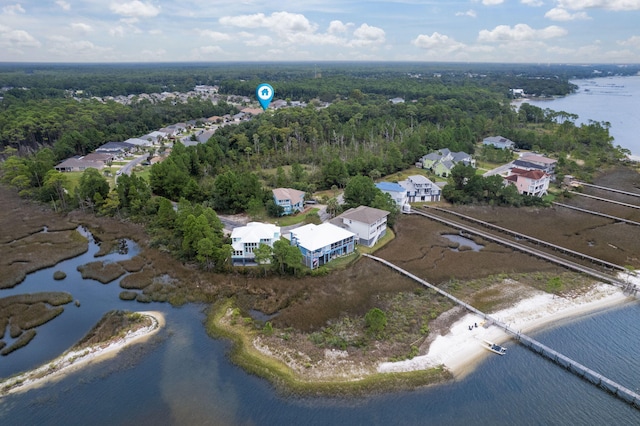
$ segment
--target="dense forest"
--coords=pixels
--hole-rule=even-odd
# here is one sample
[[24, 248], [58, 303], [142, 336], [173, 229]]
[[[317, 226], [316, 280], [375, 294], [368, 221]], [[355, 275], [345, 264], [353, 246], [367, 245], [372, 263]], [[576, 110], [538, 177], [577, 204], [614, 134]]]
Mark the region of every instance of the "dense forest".
[[[545, 110], [524, 103], [517, 111], [511, 105], [511, 88], [522, 88], [528, 93], [544, 96], [568, 94], [574, 89], [568, 78], [592, 76], [595, 67], [474, 64], [319, 64], [108, 65], [0, 65], [0, 145], [3, 157], [2, 180], [18, 188], [22, 195], [52, 203], [58, 208], [89, 208], [100, 214], [117, 215], [145, 222], [154, 231], [155, 241], [187, 260], [197, 260], [208, 268], [223, 269], [226, 251], [215, 213], [247, 212], [253, 217], [265, 212], [278, 216], [267, 188], [289, 186], [311, 193], [322, 189], [343, 188], [350, 201], [393, 210], [393, 203], [377, 195], [373, 181], [405, 169], [429, 151], [442, 148], [474, 154], [479, 142], [486, 136], [502, 135], [516, 142], [518, 148], [536, 150], [559, 158], [558, 174], [569, 173], [587, 178], [602, 165], [619, 161], [624, 152], [613, 148], [607, 122], [575, 126], [576, 116], [569, 112]], [[173, 123], [238, 112], [239, 105], [228, 102], [228, 95], [251, 96], [261, 81], [269, 81], [275, 88], [277, 98], [307, 102], [305, 106], [270, 110], [244, 122], [219, 128], [206, 143], [186, 147], [177, 141], [167, 159], [152, 166], [148, 179], [134, 175], [121, 177], [114, 189], [104, 185], [104, 176], [89, 172], [71, 194], [67, 177], [52, 168], [57, 162], [76, 154], [84, 155], [107, 141], [126, 140]], [[453, 202], [494, 202], [513, 205], [532, 204], [510, 191], [501, 191], [499, 183], [473, 176], [473, 170], [457, 169], [444, 195]], [[125, 105], [92, 97], [190, 90], [197, 84], [218, 85], [220, 100], [190, 99], [185, 102], [134, 102]], [[600, 67], [598, 72], [613, 73], [638, 72], [629, 68]], [[171, 200], [180, 206], [175, 218]], [[390, 102], [390, 98], [402, 98], [403, 102]]]

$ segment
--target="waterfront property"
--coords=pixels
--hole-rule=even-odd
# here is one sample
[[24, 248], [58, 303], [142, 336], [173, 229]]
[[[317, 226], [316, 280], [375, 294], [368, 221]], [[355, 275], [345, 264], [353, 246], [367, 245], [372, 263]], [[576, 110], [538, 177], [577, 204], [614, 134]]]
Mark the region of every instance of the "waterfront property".
[[403, 212], [404, 206], [408, 204], [407, 190], [401, 185], [397, 183], [389, 182], [379, 182], [374, 185], [383, 192], [389, 194], [396, 204], [401, 211]]
[[232, 246], [232, 262], [235, 264], [241, 264], [243, 265], [255, 263], [255, 255], [253, 251], [261, 244], [265, 244], [272, 247], [274, 242], [280, 239], [280, 227], [273, 224], [255, 222], [251, 222], [244, 226], [234, 228], [231, 234]]
[[550, 176], [552, 181], [553, 179], [554, 181], [555, 167], [558, 161], [541, 155], [529, 153], [524, 153], [516, 160], [512, 162], [513, 166], [521, 169], [530, 170], [540, 170], [544, 172]]
[[319, 267], [338, 257], [344, 256], [350, 254], [355, 250], [356, 238], [356, 234], [327, 222], [320, 225], [310, 224], [291, 230], [290, 234], [291, 240], [291, 245], [297, 246], [300, 250], [303, 256], [303, 263], [309, 268], [314, 269]]
[[527, 170], [516, 168], [512, 168], [509, 173], [509, 174], [505, 179], [507, 183], [515, 185], [519, 193], [525, 195], [530, 195], [540, 197], [546, 195], [549, 186], [550, 178], [548, 174], [540, 170]]
[[421, 175], [412, 175], [405, 180], [398, 183], [406, 190], [407, 200], [409, 203], [418, 202], [431, 202], [440, 201], [441, 193], [441, 189], [429, 179]]
[[348, 210], [330, 221], [331, 223], [342, 228], [350, 231], [356, 234], [358, 238], [358, 243], [366, 246], [371, 247], [386, 234], [387, 226], [387, 221], [388, 211], [383, 210], [366, 206], [360, 206]]
[[282, 215], [289, 215], [304, 210], [304, 200], [305, 192], [290, 188], [277, 188], [272, 190], [274, 200], [275, 204], [282, 207], [283, 211]]

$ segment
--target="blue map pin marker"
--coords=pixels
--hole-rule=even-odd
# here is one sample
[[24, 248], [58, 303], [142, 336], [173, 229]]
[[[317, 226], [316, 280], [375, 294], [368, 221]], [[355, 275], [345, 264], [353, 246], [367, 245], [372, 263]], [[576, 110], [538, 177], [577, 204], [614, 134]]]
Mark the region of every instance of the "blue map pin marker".
[[274, 90], [272, 86], [263, 82], [262, 84], [258, 85], [256, 89], [256, 95], [259, 102], [263, 109], [266, 110], [273, 98], [274, 94]]

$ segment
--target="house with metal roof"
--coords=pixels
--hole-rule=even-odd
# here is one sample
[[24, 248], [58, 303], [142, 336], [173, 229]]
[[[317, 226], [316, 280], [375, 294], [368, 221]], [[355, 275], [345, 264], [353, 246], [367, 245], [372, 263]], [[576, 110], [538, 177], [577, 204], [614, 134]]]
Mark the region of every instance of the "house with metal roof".
[[425, 176], [419, 175], [412, 175], [405, 180], [398, 182], [406, 191], [408, 203], [419, 202], [431, 202], [440, 201], [442, 191], [438, 186]]
[[231, 234], [232, 246], [232, 262], [235, 264], [255, 264], [255, 255], [253, 251], [261, 244], [265, 244], [272, 247], [274, 242], [280, 239], [281, 235], [280, 227], [273, 224], [256, 222], [250, 222], [245, 226], [237, 227], [233, 229]]
[[403, 210], [404, 206], [408, 204], [407, 190], [401, 185], [397, 183], [389, 182], [379, 182], [374, 185], [383, 192], [389, 194], [396, 204], [401, 211]]
[[304, 264], [311, 269], [315, 269], [327, 263], [336, 258], [348, 255], [354, 251], [357, 237], [355, 233], [327, 222], [320, 225], [308, 224], [290, 231], [290, 237], [291, 245], [298, 247], [302, 254]]
[[360, 206], [348, 210], [331, 220], [330, 223], [352, 232], [356, 234], [358, 238], [358, 243], [370, 247], [374, 246], [376, 242], [380, 240], [386, 233], [387, 227], [387, 221], [388, 211], [383, 210], [366, 206]]

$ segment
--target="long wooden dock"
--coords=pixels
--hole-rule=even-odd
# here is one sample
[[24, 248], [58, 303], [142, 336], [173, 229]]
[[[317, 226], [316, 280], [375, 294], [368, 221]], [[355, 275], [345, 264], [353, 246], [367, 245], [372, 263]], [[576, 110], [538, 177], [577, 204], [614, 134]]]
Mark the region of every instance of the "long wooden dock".
[[506, 324], [477, 309], [452, 295], [388, 261], [381, 258], [366, 254], [363, 254], [363, 256], [384, 264], [402, 274], [448, 298], [457, 304], [478, 315], [493, 325], [502, 329], [508, 334], [528, 348], [536, 353], [541, 355], [591, 383], [601, 388], [638, 409], [640, 409], [640, 395], [593, 370], [562, 354], [552, 349], [538, 341], [511, 328]]
[[453, 211], [435, 207], [429, 207], [429, 209], [450, 214], [465, 220], [466, 221], [480, 225], [486, 228], [495, 230], [510, 235], [519, 239], [528, 241], [538, 245], [546, 247], [580, 259], [588, 260], [592, 263], [598, 264], [608, 269], [616, 269], [624, 272], [626, 269], [619, 265], [575, 251], [525, 234], [484, 221]]
[[628, 203], [621, 202], [613, 200], [607, 198], [599, 197], [574, 191], [570, 191], [572, 195], [578, 195], [584, 197], [614, 204], [630, 208], [640, 209], [640, 206]]
[[603, 213], [577, 207], [562, 203], [557, 202], [553, 202], [552, 204], [558, 206], [578, 211], [589, 214], [611, 219], [617, 222], [620, 222], [636, 226], [640, 226], [640, 222], [638, 222]]
[[636, 193], [627, 191], [619, 190], [619, 189], [595, 185], [580, 181], [577, 181], [580, 185], [608, 191], [622, 194], [631, 196], [640, 197], [640, 193]]
[[472, 234], [477, 235], [487, 240], [509, 247], [513, 249], [548, 261], [578, 272], [591, 276], [601, 281], [617, 286], [630, 293], [637, 294], [640, 290], [636, 284], [623, 282], [613, 276], [554, 255], [519, 243], [466, 225], [437, 215], [423, 210], [412, 209], [410, 214], [417, 214], [439, 222], [456, 229]]

